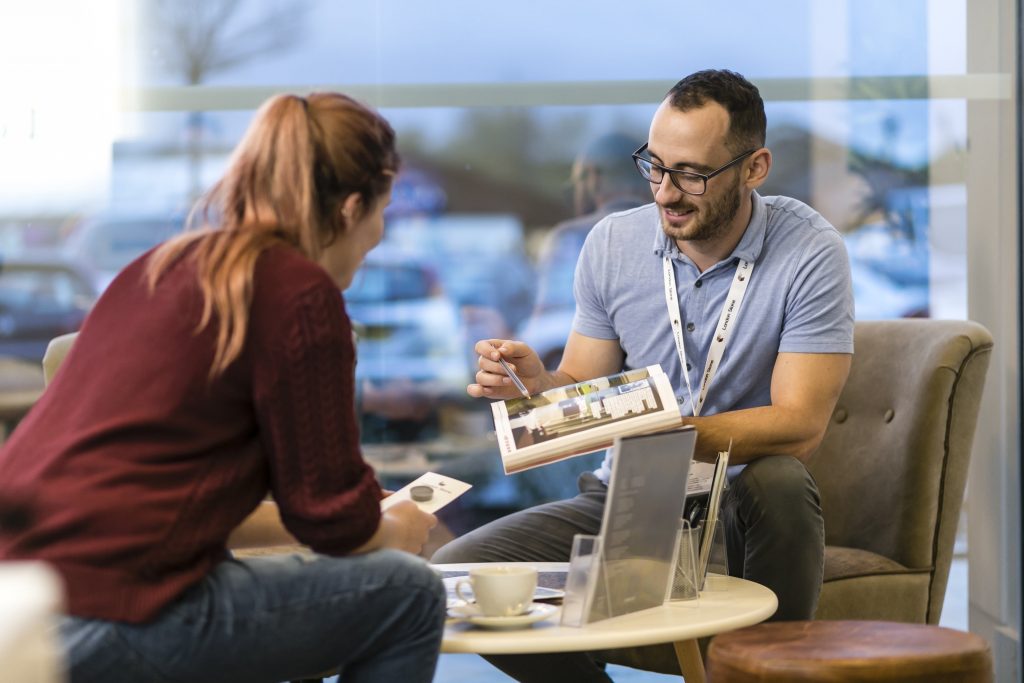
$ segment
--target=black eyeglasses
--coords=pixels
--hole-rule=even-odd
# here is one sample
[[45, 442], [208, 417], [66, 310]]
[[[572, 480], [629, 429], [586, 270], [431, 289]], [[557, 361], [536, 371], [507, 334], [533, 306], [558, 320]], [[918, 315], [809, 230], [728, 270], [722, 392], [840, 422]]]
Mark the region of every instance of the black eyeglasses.
[[631, 155], [641, 176], [653, 184], [660, 185], [665, 175], [668, 174], [674, 186], [684, 193], [694, 195], [703, 195], [706, 191], [707, 181], [754, 153], [758, 149], [752, 149], [731, 160], [723, 166], [708, 174], [701, 174], [689, 171], [668, 168], [654, 162], [650, 159], [640, 155], [648, 149], [647, 142]]

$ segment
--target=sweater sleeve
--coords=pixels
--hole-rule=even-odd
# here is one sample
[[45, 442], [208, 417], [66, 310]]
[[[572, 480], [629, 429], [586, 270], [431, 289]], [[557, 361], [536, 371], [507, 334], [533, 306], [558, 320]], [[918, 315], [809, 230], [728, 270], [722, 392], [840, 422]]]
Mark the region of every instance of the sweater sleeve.
[[354, 374], [355, 352], [351, 329], [339, 290], [323, 284], [298, 293], [285, 310], [274, 311], [276, 337], [260, 347], [267, 350], [253, 358], [253, 391], [263, 446], [268, 455], [272, 490], [285, 526], [295, 537], [318, 553], [344, 555], [366, 542], [375, 533], [380, 517], [379, 503], [382, 493], [371, 467], [362, 459], [354, 400]]

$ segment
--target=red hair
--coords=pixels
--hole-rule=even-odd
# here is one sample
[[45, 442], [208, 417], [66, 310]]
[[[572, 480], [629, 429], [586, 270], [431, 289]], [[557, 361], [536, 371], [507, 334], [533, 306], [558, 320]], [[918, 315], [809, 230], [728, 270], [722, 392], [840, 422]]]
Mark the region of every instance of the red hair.
[[336, 240], [342, 225], [338, 217], [340, 203], [354, 192], [362, 198], [362, 207], [369, 207], [388, 190], [399, 163], [393, 128], [379, 114], [343, 94], [317, 93], [304, 97], [281, 95], [271, 98], [260, 109], [234, 153], [225, 174], [197, 204], [189, 217], [189, 228], [196, 228], [161, 245], [151, 257], [146, 276], [151, 290], [157, 286], [160, 276], [190, 247], [204, 301], [199, 330], [217, 320], [217, 343], [210, 376], [222, 373], [242, 352], [251, 302], [255, 262], [262, 251], [276, 244], [290, 244], [315, 261], [324, 247]]

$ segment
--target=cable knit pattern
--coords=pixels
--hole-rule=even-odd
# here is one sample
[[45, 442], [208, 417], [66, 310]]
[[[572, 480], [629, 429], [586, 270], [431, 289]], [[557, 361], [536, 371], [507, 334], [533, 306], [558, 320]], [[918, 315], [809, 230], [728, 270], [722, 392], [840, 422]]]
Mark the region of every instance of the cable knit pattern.
[[7, 491], [30, 496], [33, 517], [28, 529], [0, 536], [0, 559], [45, 559], [61, 573], [67, 589], [68, 611], [73, 615], [131, 622], [148, 622], [223, 559], [228, 535], [271, 490], [291, 533], [321, 553], [346, 554], [370, 538], [379, 524], [380, 488], [360, 453], [354, 403], [354, 346], [340, 291], [325, 271], [290, 247], [275, 247], [257, 259], [249, 327], [243, 353], [219, 378], [209, 380], [215, 335], [212, 327], [196, 334], [202, 301], [189, 260], [173, 265], [151, 296], [142, 281], [147, 255], [127, 267], [107, 289], [90, 314], [56, 378], [0, 451], [0, 497]]
[[354, 352], [351, 329], [338, 288], [319, 284], [298, 293], [287, 309], [291, 314], [281, 331], [281, 364], [275, 371], [266, 367], [257, 368], [255, 394], [262, 425], [266, 425], [265, 446], [271, 456], [273, 491], [286, 525], [292, 533], [319, 552], [343, 553], [366, 541], [378, 523], [380, 490], [371, 468], [361, 459], [354, 405]]

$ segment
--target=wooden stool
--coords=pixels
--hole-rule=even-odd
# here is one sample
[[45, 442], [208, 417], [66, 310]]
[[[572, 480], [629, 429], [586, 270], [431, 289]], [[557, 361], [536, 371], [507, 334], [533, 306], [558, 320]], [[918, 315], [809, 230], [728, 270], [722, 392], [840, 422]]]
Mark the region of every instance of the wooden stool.
[[708, 654], [707, 671], [709, 683], [786, 683], [803, 681], [860, 682], [899, 681], [906, 683], [991, 683], [993, 679], [990, 647], [985, 641], [975, 634], [929, 625], [873, 621], [801, 621], [762, 624], [717, 636], [712, 640]]

